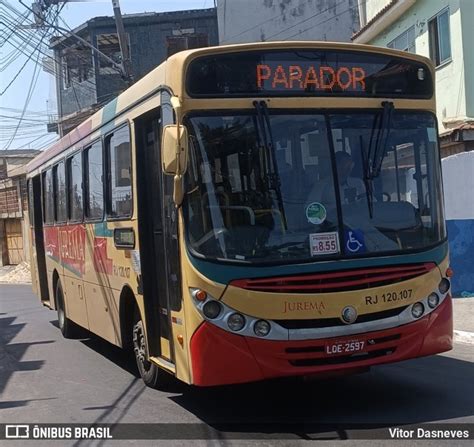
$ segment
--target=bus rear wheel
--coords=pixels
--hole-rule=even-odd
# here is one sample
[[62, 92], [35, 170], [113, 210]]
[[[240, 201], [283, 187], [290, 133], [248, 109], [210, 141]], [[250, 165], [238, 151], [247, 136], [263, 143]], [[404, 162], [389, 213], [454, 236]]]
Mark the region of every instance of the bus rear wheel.
[[133, 348], [138, 369], [142, 379], [146, 385], [152, 388], [161, 388], [165, 387], [170, 383], [172, 376], [150, 361], [148, 357], [148, 352], [146, 339], [143, 322], [140, 316], [136, 316], [132, 331], [132, 336]]
[[58, 319], [59, 328], [62, 334], [66, 338], [73, 338], [76, 332], [73, 322], [67, 318], [65, 307], [63, 290], [62, 289], [61, 283], [58, 279], [55, 294]]

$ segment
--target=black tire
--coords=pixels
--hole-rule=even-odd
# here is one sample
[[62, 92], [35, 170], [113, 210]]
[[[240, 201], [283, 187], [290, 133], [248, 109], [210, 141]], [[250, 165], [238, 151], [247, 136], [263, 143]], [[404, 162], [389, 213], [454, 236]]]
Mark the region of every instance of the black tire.
[[75, 326], [73, 322], [67, 318], [65, 307], [64, 298], [62, 287], [60, 281], [58, 280], [55, 293], [57, 311], [59, 328], [62, 334], [66, 338], [74, 338], [76, 333]]
[[151, 388], [160, 389], [166, 388], [170, 384], [173, 379], [171, 375], [148, 360], [148, 353], [147, 344], [145, 336], [144, 326], [141, 318], [137, 311], [132, 328], [132, 345], [137, 366], [140, 375], [145, 384]]

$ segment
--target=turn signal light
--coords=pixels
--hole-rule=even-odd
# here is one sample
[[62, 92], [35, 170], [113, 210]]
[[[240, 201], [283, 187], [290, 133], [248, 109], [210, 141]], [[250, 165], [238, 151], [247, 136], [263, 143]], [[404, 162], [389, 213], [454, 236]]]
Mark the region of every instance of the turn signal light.
[[454, 272], [452, 268], [450, 267], [448, 267], [446, 271], [446, 277], [451, 278], [454, 274]]
[[199, 290], [201, 289], [194, 291], [194, 298], [199, 301], [205, 301], [207, 298], [207, 293], [203, 290]]

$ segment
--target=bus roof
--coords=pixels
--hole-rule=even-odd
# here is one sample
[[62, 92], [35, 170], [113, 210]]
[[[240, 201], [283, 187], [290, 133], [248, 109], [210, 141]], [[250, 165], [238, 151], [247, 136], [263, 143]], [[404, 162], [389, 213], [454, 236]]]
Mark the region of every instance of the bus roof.
[[193, 59], [200, 56], [264, 49], [288, 49], [297, 48], [301, 49], [308, 48], [343, 50], [357, 52], [359, 51], [401, 57], [426, 64], [434, 74], [434, 70], [431, 60], [423, 56], [383, 47], [350, 43], [310, 41], [277, 41], [226, 45], [187, 50], [177, 53], [166, 60], [83, 122], [49, 148], [42, 152], [27, 165], [27, 171], [31, 172], [37, 169], [67, 149], [73, 146], [127, 110], [153, 95], [158, 93], [158, 87], [167, 86], [180, 100], [185, 99], [184, 79], [185, 75], [183, 68]]

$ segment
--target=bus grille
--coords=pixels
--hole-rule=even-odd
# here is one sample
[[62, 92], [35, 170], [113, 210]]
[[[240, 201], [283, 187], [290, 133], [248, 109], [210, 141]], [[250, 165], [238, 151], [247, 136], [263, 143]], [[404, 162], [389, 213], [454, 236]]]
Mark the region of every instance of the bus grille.
[[[342, 322], [340, 318], [321, 318], [319, 319], [303, 319], [281, 320], [273, 320], [278, 324], [286, 329], [307, 329], [322, 328], [338, 326], [347, 326], [347, 323]], [[404, 306], [393, 309], [390, 309], [378, 312], [360, 315], [358, 317], [354, 324], [368, 322], [391, 317], [398, 315], [405, 310], [409, 306]]]
[[251, 279], [240, 279], [231, 281], [230, 285], [244, 289], [263, 292], [280, 293], [325, 293], [367, 289], [395, 283], [408, 280], [427, 273], [437, 266], [433, 263], [424, 263], [398, 266], [378, 267], [301, 275]]

